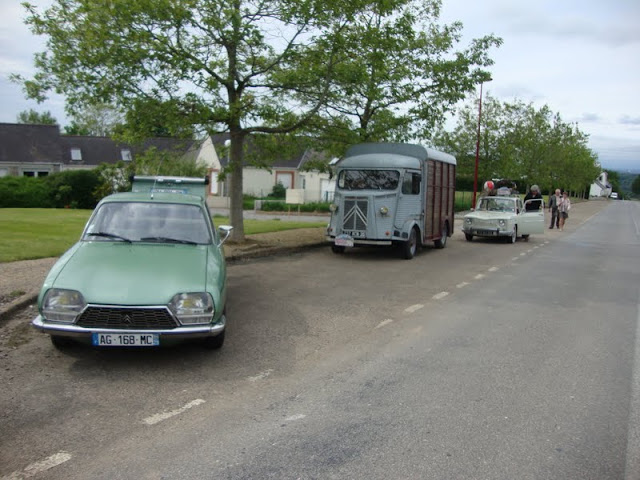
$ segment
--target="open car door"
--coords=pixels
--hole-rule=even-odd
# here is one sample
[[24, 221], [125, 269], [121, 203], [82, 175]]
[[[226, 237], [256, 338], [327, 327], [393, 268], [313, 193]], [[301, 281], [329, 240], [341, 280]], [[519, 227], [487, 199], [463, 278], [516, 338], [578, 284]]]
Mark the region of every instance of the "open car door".
[[[534, 199], [524, 202], [524, 207], [518, 215], [518, 235], [543, 234], [545, 227], [544, 206], [544, 201], [540, 199]], [[537, 210], [531, 211], [527, 211], [527, 205], [532, 202], [538, 203], [541, 207]]]

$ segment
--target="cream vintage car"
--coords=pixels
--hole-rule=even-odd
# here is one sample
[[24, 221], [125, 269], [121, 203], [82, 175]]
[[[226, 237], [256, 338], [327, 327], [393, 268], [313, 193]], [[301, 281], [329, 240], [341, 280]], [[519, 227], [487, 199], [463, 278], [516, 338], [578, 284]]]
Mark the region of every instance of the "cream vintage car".
[[519, 196], [483, 196], [478, 201], [475, 210], [465, 215], [463, 222], [463, 231], [467, 241], [472, 241], [474, 236], [483, 237], [499, 237], [508, 239], [511, 243], [515, 243], [517, 238], [522, 237], [526, 242], [531, 234], [543, 234], [545, 225], [544, 212], [544, 204], [542, 200], [529, 200], [525, 203]]

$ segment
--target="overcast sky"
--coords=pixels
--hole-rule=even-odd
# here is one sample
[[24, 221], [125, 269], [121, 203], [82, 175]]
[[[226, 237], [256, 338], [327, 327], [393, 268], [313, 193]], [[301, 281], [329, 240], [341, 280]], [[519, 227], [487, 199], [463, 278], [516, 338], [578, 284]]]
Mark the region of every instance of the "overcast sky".
[[[640, 0], [539, 0], [535, 2], [507, 0], [443, 0], [441, 21], [447, 23], [458, 20], [464, 24], [463, 46], [471, 39], [492, 33], [503, 38], [505, 44], [491, 52], [496, 64], [491, 68], [493, 81], [485, 85], [484, 91], [503, 101], [521, 100], [539, 107], [546, 104], [566, 122], [578, 122], [580, 130], [590, 135], [589, 147], [596, 152], [602, 165], [607, 168], [640, 171], [640, 26]], [[44, 49], [44, 40], [32, 35], [23, 22], [25, 15], [19, 0], [0, 0], [0, 122], [15, 123], [19, 112], [33, 108], [40, 112], [49, 111], [65, 126], [68, 122], [64, 110], [64, 99], [54, 96], [42, 104], [25, 100], [21, 89], [7, 80], [10, 73], [20, 73], [27, 76], [32, 73], [33, 54]], [[48, 4], [49, 0], [30, 0], [35, 5]]]

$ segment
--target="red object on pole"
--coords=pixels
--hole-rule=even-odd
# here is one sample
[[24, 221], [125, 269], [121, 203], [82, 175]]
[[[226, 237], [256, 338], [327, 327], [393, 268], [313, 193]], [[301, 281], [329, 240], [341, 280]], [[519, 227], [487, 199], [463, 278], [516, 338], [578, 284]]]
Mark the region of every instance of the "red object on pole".
[[481, 122], [482, 100], [482, 94], [483, 82], [481, 82], [480, 85], [479, 111], [478, 121], [477, 136], [476, 152], [475, 157], [475, 163], [474, 182], [472, 204], [472, 209], [475, 209], [476, 203], [477, 190], [478, 174], [479, 154], [480, 132]]

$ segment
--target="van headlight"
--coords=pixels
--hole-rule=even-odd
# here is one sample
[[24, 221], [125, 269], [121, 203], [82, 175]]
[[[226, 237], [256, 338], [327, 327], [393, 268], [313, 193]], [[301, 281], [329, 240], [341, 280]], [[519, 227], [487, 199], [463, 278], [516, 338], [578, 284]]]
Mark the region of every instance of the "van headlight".
[[386, 215], [390, 212], [389, 211], [388, 207], [384, 206], [381, 206], [379, 210], [381, 215], [385, 216]]
[[49, 321], [68, 323], [73, 323], [86, 306], [86, 303], [81, 293], [74, 290], [53, 288], [48, 290], [43, 299], [42, 306], [42, 313], [44, 318]]
[[465, 224], [467, 225], [471, 225], [472, 223], [472, 219], [470, 218], [465, 218]]
[[183, 293], [175, 295], [169, 304], [169, 307], [181, 324], [186, 325], [203, 324], [207, 324], [211, 322], [215, 311], [212, 298], [209, 293], [203, 292], [201, 293]]
[[331, 203], [329, 206], [329, 210], [334, 213], [335, 212], [338, 210], [338, 205], [334, 203]]
[[506, 223], [504, 219], [500, 219], [498, 220], [498, 224], [500, 227], [504, 227], [506, 224]]

